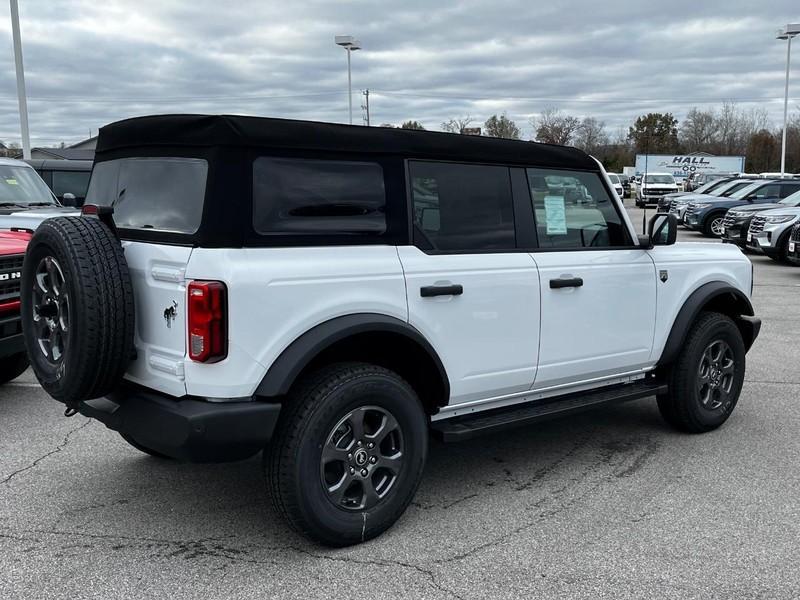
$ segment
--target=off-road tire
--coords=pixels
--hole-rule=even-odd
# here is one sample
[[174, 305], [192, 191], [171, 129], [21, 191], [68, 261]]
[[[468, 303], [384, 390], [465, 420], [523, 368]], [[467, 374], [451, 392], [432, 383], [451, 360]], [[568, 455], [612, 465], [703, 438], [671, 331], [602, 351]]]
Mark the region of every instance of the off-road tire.
[[[23, 267], [21, 290], [21, 310], [23, 331], [27, 352], [37, 379], [48, 394], [75, 409], [81, 401], [106, 395], [119, 384], [133, 355], [134, 315], [134, 298], [129, 271], [120, 243], [108, 227], [98, 219], [81, 217], [60, 217], [44, 221], [37, 229], [28, 246]], [[34, 291], [37, 270], [48, 257], [56, 261], [63, 276], [63, 289], [69, 300], [69, 327], [60, 361], [51, 361], [40, 346], [34, 314]]]
[[28, 368], [29, 364], [26, 352], [23, 352], [8, 356], [0, 359], [0, 384], [4, 384], [20, 376]]
[[124, 441], [137, 450], [141, 452], [156, 458], [167, 460], [171, 460], [172, 458], [166, 455], [142, 445], [133, 438], [126, 434], [120, 433], [120, 435]]
[[[721, 426], [729, 417], [736, 405], [743, 385], [745, 370], [745, 348], [741, 333], [733, 321], [727, 315], [711, 312], [704, 312], [698, 317], [688, 334], [680, 354], [667, 373], [668, 393], [657, 397], [657, 401], [660, 412], [665, 421], [677, 430], [692, 433], [708, 432]], [[703, 353], [716, 340], [722, 340], [731, 351], [734, 367], [729, 402], [714, 410], [704, 407], [701, 402], [698, 384]]]
[[[341, 363], [326, 367], [304, 378], [292, 391], [284, 406], [272, 440], [264, 455], [264, 466], [268, 488], [274, 507], [298, 533], [327, 546], [340, 547], [360, 543], [375, 537], [391, 527], [407, 508], [419, 485], [426, 460], [429, 434], [426, 414], [414, 390], [398, 375], [382, 367], [361, 363]], [[390, 411], [401, 429], [403, 441], [403, 462], [396, 480], [385, 497], [370, 509], [347, 510], [332, 503], [324, 486], [320, 463], [330, 433], [346, 414], [365, 406], [376, 407]]]

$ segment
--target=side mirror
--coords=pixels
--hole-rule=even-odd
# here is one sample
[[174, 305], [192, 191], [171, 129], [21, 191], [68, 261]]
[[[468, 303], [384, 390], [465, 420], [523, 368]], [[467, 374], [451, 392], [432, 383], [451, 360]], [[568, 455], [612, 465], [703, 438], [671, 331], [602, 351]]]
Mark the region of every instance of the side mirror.
[[63, 194], [61, 198], [61, 202], [64, 206], [68, 206], [73, 207], [77, 206], [76, 200], [76, 196], [73, 194], [68, 192]]
[[661, 245], [671, 245], [675, 243], [677, 238], [677, 218], [674, 214], [658, 213], [650, 219], [648, 229], [649, 241], [652, 246]]

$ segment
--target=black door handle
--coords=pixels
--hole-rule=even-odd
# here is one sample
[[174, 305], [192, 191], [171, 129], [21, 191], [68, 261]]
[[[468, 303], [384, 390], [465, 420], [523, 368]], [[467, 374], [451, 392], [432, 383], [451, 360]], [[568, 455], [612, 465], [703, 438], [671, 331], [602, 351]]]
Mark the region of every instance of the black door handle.
[[572, 287], [579, 287], [583, 286], [583, 279], [579, 277], [574, 277], [570, 278], [564, 278], [552, 279], [548, 282], [551, 289], [556, 289]]
[[444, 285], [438, 286], [434, 285], [430, 286], [424, 286], [420, 288], [420, 293], [421, 297], [447, 296], [448, 295], [459, 295], [463, 294], [463, 286], [458, 284], [454, 284], [452, 285]]

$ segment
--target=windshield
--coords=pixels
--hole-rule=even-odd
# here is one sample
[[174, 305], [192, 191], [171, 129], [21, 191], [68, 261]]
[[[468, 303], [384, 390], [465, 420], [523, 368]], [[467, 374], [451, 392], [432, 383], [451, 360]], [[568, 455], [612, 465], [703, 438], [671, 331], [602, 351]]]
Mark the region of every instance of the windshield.
[[664, 174], [666, 175], [645, 175], [645, 183], [660, 184], [675, 184], [674, 178], [670, 175]]
[[620, 180], [618, 176], [615, 174], [611, 174], [611, 172], [608, 176], [612, 183], [615, 184], [620, 184]]
[[719, 179], [715, 179], [710, 181], [699, 187], [695, 191], [695, 193], [706, 193], [711, 191], [719, 186], [723, 185], [725, 183]]
[[0, 165], [0, 206], [10, 206], [55, 205], [56, 203], [50, 190], [33, 168], [13, 165]]
[[740, 189], [728, 195], [728, 197], [737, 200], [739, 200], [744, 198], [752, 192], [756, 190], [764, 184], [756, 182], [745, 186]]
[[713, 190], [710, 194], [711, 195], [723, 197], [727, 197], [731, 195], [735, 192], [745, 187], [750, 187], [753, 183], [752, 181], [733, 181], [725, 185]]
[[779, 201], [779, 204], [795, 207], [800, 205], [800, 190], [794, 193]]

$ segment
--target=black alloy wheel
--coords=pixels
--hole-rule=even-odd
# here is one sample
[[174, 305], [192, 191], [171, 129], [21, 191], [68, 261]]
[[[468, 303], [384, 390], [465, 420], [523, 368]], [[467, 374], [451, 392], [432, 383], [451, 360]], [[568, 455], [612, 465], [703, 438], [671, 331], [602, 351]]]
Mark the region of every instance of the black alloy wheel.
[[355, 511], [370, 510], [383, 500], [392, 489], [403, 467], [404, 460], [402, 431], [395, 417], [386, 409], [376, 406], [365, 406], [351, 411], [337, 423], [328, 436], [323, 448], [320, 461], [320, 476], [329, 500], [337, 507]]

